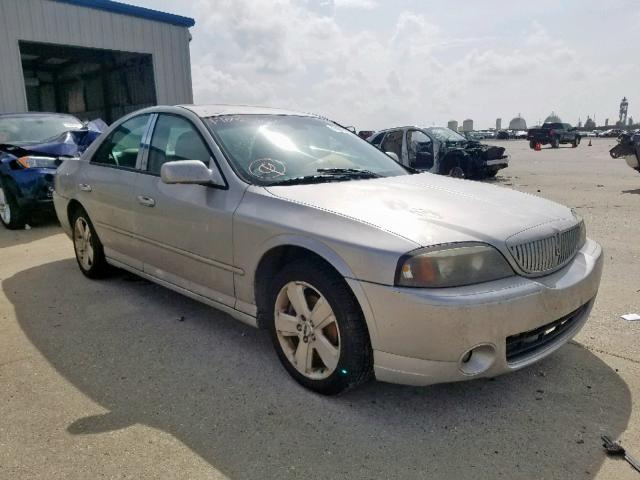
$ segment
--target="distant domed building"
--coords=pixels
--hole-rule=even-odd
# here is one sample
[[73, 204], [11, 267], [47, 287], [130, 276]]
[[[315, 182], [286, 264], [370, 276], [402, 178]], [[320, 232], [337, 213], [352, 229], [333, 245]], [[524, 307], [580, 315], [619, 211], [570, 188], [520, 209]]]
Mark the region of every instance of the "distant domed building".
[[469, 132], [473, 131], [473, 120], [471, 119], [465, 119], [463, 122], [463, 132]]
[[552, 111], [550, 115], [544, 120], [544, 123], [562, 123], [562, 121], [560, 117], [555, 114], [556, 113]]
[[589, 116], [585, 122], [584, 127], [587, 130], [591, 130], [596, 128], [596, 124], [594, 120], [591, 118]]
[[457, 132], [458, 130], [458, 122], [454, 120], [450, 120], [447, 125], [449, 129], [450, 129]]
[[527, 126], [526, 122], [524, 118], [523, 119], [519, 113], [518, 116], [512, 119], [509, 124], [509, 130], [527, 130]]

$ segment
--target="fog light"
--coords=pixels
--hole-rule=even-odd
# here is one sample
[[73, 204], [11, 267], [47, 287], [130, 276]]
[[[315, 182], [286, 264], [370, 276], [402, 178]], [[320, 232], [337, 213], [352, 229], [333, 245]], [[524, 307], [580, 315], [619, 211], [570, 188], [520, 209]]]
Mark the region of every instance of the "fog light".
[[494, 362], [496, 357], [496, 351], [493, 345], [484, 344], [476, 346], [464, 353], [459, 360], [459, 369], [463, 374], [471, 376], [481, 374], [490, 368]]

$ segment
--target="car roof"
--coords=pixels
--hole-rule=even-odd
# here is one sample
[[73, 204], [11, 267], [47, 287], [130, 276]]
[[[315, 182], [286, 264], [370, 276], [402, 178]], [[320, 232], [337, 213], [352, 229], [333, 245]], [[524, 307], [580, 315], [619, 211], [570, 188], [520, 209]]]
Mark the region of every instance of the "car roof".
[[217, 104], [212, 104], [208, 105], [178, 105], [191, 111], [200, 117], [204, 118], [208, 117], [226, 115], [286, 115], [297, 116], [318, 117], [318, 115], [290, 110], [259, 106], [239, 105]]
[[421, 126], [415, 125], [407, 125], [405, 126], [400, 126], [389, 128], [384, 129], [376, 131], [375, 134], [379, 134], [385, 132], [404, 129], [411, 128], [421, 129], [422, 130], [427, 128]]

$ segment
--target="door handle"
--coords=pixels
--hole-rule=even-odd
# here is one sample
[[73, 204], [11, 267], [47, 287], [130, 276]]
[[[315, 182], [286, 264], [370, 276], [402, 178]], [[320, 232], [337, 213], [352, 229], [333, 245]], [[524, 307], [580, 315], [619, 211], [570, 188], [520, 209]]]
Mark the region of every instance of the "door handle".
[[91, 185], [87, 184], [82, 184], [82, 183], [78, 185], [78, 186], [81, 191], [90, 192], [92, 191], [92, 189]]
[[140, 204], [147, 207], [154, 207], [155, 205], [155, 201], [153, 198], [146, 196], [138, 196], [137, 199]]

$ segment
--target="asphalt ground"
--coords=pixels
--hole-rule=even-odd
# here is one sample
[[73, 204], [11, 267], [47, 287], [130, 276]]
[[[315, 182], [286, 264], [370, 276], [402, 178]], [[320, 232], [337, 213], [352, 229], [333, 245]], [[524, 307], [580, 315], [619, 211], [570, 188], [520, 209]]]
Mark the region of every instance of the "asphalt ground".
[[323, 478], [588, 479], [639, 479], [640, 475], [622, 460], [606, 458], [599, 440], [603, 433], [622, 440], [626, 448], [640, 458], [640, 420], [637, 407], [640, 397], [640, 322], [623, 321], [619, 315], [640, 312], [640, 175], [606, 153], [615, 140], [597, 138], [590, 147], [530, 150], [524, 141], [494, 142], [507, 146], [512, 164], [491, 183], [528, 192], [575, 207], [587, 223], [588, 235], [603, 244], [606, 260], [600, 292], [590, 320], [575, 340], [533, 367], [495, 379], [417, 388], [373, 382], [339, 397], [325, 398], [304, 390], [291, 380], [278, 362], [266, 332], [254, 330], [213, 309], [121, 271], [106, 280], [90, 281], [82, 276], [74, 261], [72, 244], [53, 220], [44, 218], [23, 231], [0, 231], [0, 479], [172, 478], [207, 479]]

